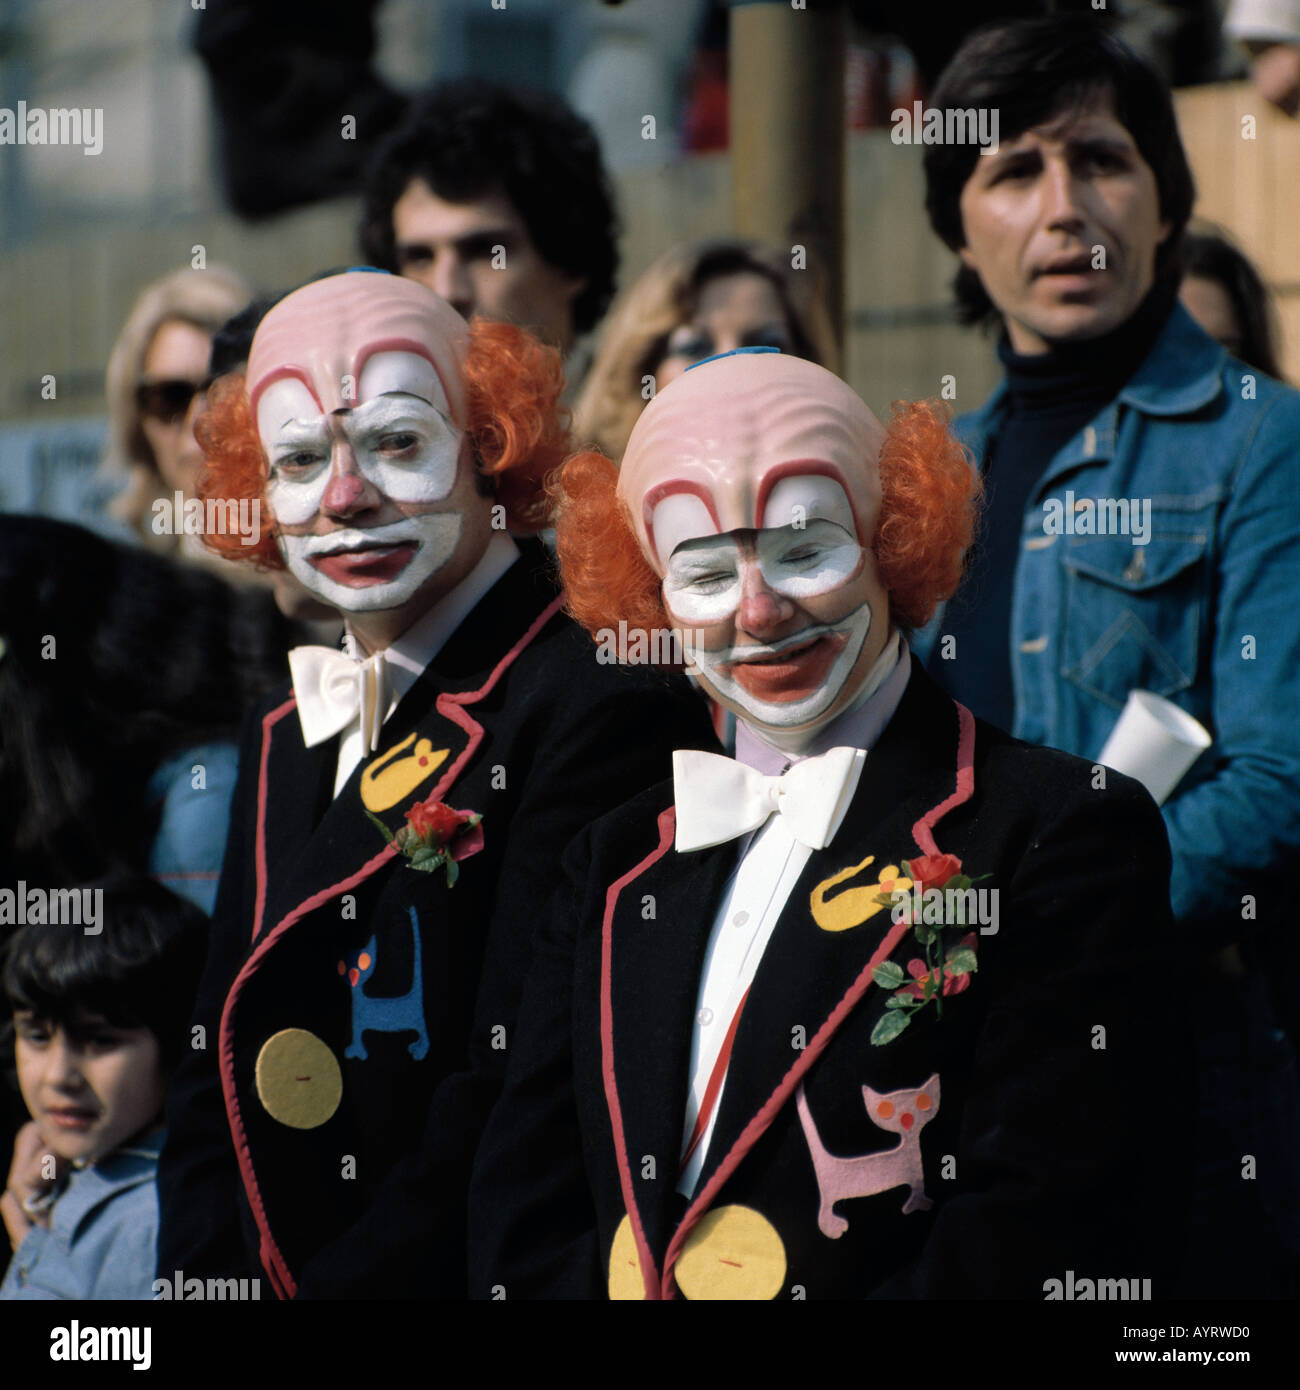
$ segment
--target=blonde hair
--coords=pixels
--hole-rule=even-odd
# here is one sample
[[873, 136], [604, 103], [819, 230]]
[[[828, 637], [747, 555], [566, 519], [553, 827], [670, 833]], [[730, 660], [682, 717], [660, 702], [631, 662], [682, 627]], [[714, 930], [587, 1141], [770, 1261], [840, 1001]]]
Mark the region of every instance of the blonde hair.
[[249, 302], [253, 291], [235, 271], [215, 265], [202, 270], [183, 268], [152, 282], [139, 294], [113, 346], [106, 373], [106, 392], [109, 422], [108, 437], [100, 472], [105, 481], [126, 485], [109, 507], [110, 514], [140, 530], [160, 485], [156, 462], [142, 428], [135, 397], [147, 354], [160, 327], [170, 321], [180, 321], [211, 334]]
[[674, 329], [690, 320], [704, 285], [715, 278], [740, 273], [759, 274], [774, 286], [784, 310], [794, 354], [836, 372], [838, 356], [830, 321], [818, 283], [811, 271], [792, 271], [787, 256], [758, 242], [737, 239], [708, 239], [679, 244], [657, 259], [620, 298], [606, 324], [601, 343], [574, 409], [574, 437], [577, 444], [593, 446], [617, 461], [644, 406], [643, 377], [653, 376], [665, 357], [668, 339]]

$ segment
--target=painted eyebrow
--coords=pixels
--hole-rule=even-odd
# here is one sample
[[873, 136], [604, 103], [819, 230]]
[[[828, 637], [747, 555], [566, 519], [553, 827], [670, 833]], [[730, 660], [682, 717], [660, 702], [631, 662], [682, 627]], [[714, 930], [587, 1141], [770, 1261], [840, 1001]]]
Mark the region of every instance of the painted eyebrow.
[[675, 552], [671, 559], [675, 563], [683, 567], [703, 568], [717, 566], [720, 557], [734, 557], [736, 551], [729, 549], [705, 550], [681, 551]]
[[[407, 423], [428, 428], [430, 414], [450, 431], [456, 428], [449, 419], [433, 402], [409, 392], [387, 392], [350, 410], [344, 424], [345, 432], [368, 431], [380, 428], [389, 428]], [[386, 407], [383, 411], [373, 408], [385, 402]]]
[[688, 541], [686, 544], [693, 548], [676, 550], [670, 558], [670, 563], [700, 568], [717, 565], [720, 558], [734, 558], [739, 552], [739, 548], [733, 543], [725, 544], [695, 545]]
[[278, 428], [277, 444], [294, 441], [311, 442], [329, 434], [328, 428], [322, 425], [309, 423], [290, 416]]

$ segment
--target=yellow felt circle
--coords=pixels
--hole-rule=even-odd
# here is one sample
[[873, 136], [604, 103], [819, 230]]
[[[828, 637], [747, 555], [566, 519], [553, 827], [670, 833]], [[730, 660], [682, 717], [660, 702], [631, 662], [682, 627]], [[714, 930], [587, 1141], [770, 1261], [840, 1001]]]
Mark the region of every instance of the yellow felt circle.
[[311, 1129], [326, 1123], [335, 1112], [342, 1097], [342, 1076], [340, 1066], [332, 1051], [319, 1037], [307, 1030], [291, 1028], [276, 1033], [264, 1043], [257, 1058], [255, 1075], [259, 1099], [266, 1110], [275, 1120], [295, 1129]]
[[638, 1254], [629, 1216], [625, 1214], [617, 1229], [611, 1246], [609, 1269], [608, 1289], [610, 1301], [645, 1301], [644, 1283]]
[[757, 1211], [741, 1205], [730, 1205], [708, 1212], [690, 1232], [675, 1268], [675, 1280], [683, 1295], [690, 1300], [771, 1300], [779, 1294], [786, 1277], [786, 1258], [782, 1240], [773, 1225]]

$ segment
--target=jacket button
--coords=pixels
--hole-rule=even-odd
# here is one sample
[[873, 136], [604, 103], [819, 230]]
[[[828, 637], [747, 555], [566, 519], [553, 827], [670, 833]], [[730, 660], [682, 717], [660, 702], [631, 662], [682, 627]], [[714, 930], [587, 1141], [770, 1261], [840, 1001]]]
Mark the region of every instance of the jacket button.
[[256, 1061], [255, 1078], [259, 1100], [272, 1118], [293, 1129], [312, 1129], [326, 1123], [337, 1110], [342, 1094], [342, 1072], [334, 1053], [321, 1038], [307, 1030], [290, 1028], [276, 1033], [263, 1044]]

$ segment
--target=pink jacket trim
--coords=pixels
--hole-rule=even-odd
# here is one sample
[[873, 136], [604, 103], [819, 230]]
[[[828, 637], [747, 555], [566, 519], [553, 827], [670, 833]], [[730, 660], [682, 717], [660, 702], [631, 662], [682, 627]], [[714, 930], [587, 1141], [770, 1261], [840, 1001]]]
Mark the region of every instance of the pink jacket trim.
[[[253, 1167], [247, 1136], [242, 1120], [234, 1076], [233, 1016], [241, 991], [266, 953], [288, 929], [316, 908], [364, 881], [398, 853], [391, 843], [349, 876], [309, 897], [286, 915], [255, 947], [232, 984], [223, 1009], [220, 1032], [220, 1058], [223, 1095], [241, 1177], [261, 1239], [260, 1256], [278, 1298], [294, 1298], [298, 1287], [272, 1234]], [[515, 660], [567, 601], [563, 592], [549, 604], [495, 666], [483, 685], [477, 691], [438, 695], [434, 707], [469, 734], [469, 743], [429, 794], [441, 801], [482, 740], [484, 729], [463, 707], [485, 697]], [[259, 773], [257, 842], [255, 847], [256, 893], [254, 940], [259, 933], [264, 909], [266, 879], [265, 822], [270, 729], [297, 704], [292, 698], [265, 717]]]
[[913, 827], [913, 837], [925, 856], [941, 853], [932, 834], [933, 828], [944, 815], [970, 798], [974, 792], [974, 777], [973, 766], [975, 731], [974, 717], [966, 707], [955, 701], [959, 724], [956, 785], [953, 793], [918, 820]]
[[252, 940], [256, 940], [261, 929], [265, 906], [267, 875], [265, 835], [267, 776], [271, 730], [278, 721], [296, 707], [296, 698], [292, 697], [263, 717], [262, 725], [262, 739], [259, 761], [256, 834], [255, 839], [255, 909]]
[[670, 807], [658, 816], [659, 844], [652, 852], [608, 888], [602, 928], [602, 950], [600, 1016], [603, 1085], [610, 1118], [622, 1194], [639, 1256], [646, 1300], [660, 1298], [660, 1280], [636, 1200], [615, 1076], [612, 1009], [612, 927], [615, 908], [621, 891], [666, 854], [673, 844], [675, 835], [675, 807]]

